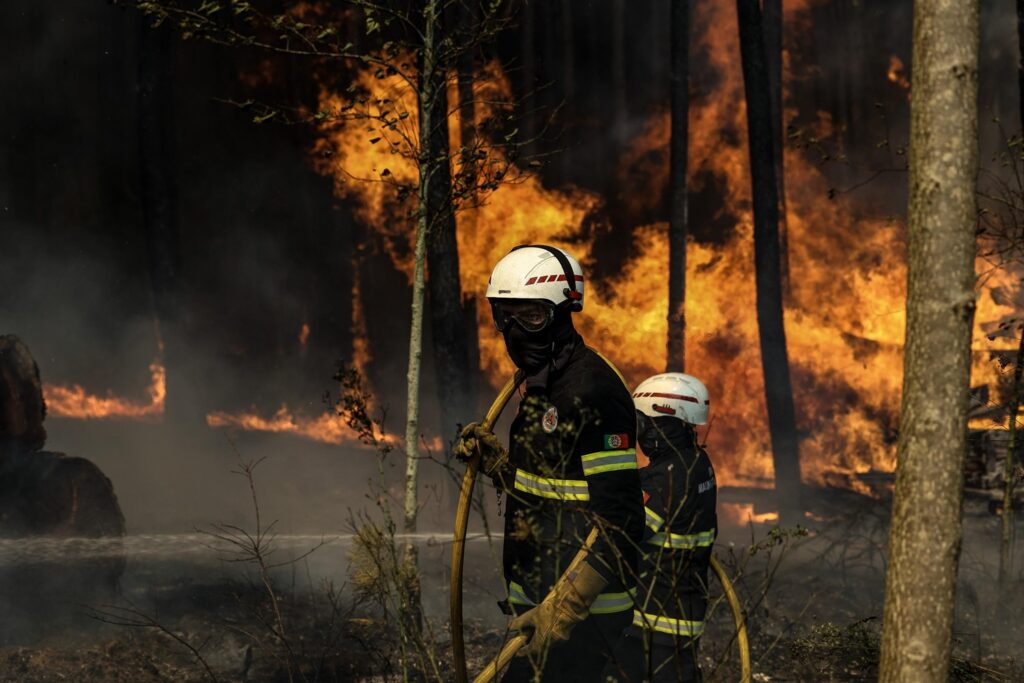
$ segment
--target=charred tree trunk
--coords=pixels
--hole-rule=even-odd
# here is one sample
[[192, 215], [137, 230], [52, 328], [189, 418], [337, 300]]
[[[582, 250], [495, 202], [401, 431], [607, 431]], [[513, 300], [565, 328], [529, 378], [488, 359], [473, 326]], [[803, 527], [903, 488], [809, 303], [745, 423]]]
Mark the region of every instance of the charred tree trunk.
[[686, 258], [688, 226], [688, 124], [689, 104], [688, 93], [690, 0], [673, 0], [671, 7], [670, 67], [671, 71], [671, 108], [672, 126], [670, 146], [669, 286], [668, 332], [666, 370], [682, 372], [685, 368], [685, 318]]
[[[1022, 363], [1024, 363], [1024, 326], [1022, 326], [1011, 392], [1011, 402], [1009, 416], [1009, 433], [1006, 460], [1004, 470], [1004, 492], [1001, 518], [1002, 522], [1001, 530], [999, 580], [1002, 585], [1008, 580], [1012, 570], [1013, 551], [1011, 542], [1014, 518], [1013, 495], [1016, 481], [1015, 470], [1015, 460], [1017, 449], [1017, 420], [1021, 398]], [[1024, 0], [1016, 0], [1016, 7], [1019, 57], [1018, 64], [1018, 90], [1020, 99], [1019, 108], [1022, 134], [1024, 134]]]
[[[561, 76], [563, 97], [565, 102], [576, 102], [575, 42], [574, 37], [574, 20], [573, 5], [571, 0], [562, 0], [560, 16], [562, 32], [561, 37], [561, 54], [562, 72]], [[573, 157], [564, 149], [558, 156], [560, 167], [560, 178], [565, 181], [572, 177]]]
[[1006, 459], [1004, 466], [1004, 479], [1003, 502], [1001, 516], [1001, 525], [999, 579], [1000, 585], [1005, 585], [1012, 573], [1013, 550], [1011, 541], [1012, 537], [1014, 512], [1013, 507], [1013, 494], [1015, 486], [1015, 459], [1018, 448], [1018, 427], [1017, 422], [1022, 394], [1022, 371], [1024, 371], [1024, 324], [1020, 330], [1021, 336], [1018, 345], [1011, 388], [1008, 421], [1008, 433]]
[[624, 0], [612, 0], [612, 18], [611, 22], [612, 34], [611, 57], [611, 87], [612, 108], [615, 138], [619, 141], [624, 141], [627, 133], [625, 129], [626, 115], [626, 85], [625, 68], [626, 64], [625, 49], [625, 22], [626, 16]]
[[147, 251], [153, 307], [160, 329], [167, 390], [165, 408], [169, 421], [181, 417], [186, 403], [180, 399], [179, 369], [176, 358], [179, 319], [181, 314], [179, 295], [180, 255], [173, 153], [172, 81], [169, 70], [172, 53], [171, 35], [167, 29], [151, 30], [145, 16], [140, 16], [138, 36], [138, 109], [139, 173], [142, 215]]
[[909, 181], [907, 326], [896, 477], [890, 535], [879, 680], [885, 683], [946, 681], [949, 667], [959, 549], [973, 314], [975, 309], [974, 272], [976, 209], [975, 186], [977, 167], [978, 0], [917, 0], [914, 5], [914, 28]]
[[784, 166], [784, 152], [785, 130], [783, 118], [783, 90], [782, 85], [783, 67], [783, 15], [782, 0], [763, 0], [764, 21], [764, 37], [768, 78], [770, 89], [773, 138], [772, 152], [775, 169], [779, 207], [779, 236], [781, 273], [784, 296], [788, 299], [790, 274], [789, 270], [788, 237]]
[[754, 222], [757, 315], [776, 488], [781, 522], [790, 524], [800, 520], [800, 472], [795, 417], [784, 325], [778, 227], [779, 207], [773, 155], [771, 107], [759, 0], [737, 0], [742, 64], [746, 95]]
[[537, 73], [536, 50], [536, 41], [534, 16], [536, 11], [536, 3], [525, 3], [521, 9], [522, 22], [520, 27], [522, 63], [522, 89], [521, 112], [520, 116], [522, 128], [523, 153], [527, 156], [533, 156], [537, 150], [536, 139], [537, 135], [536, 98], [536, 83]]
[[[455, 217], [452, 206], [448, 108], [445, 65], [429, 62], [424, 56], [420, 99], [421, 183], [425, 188], [421, 211], [426, 221], [428, 280], [433, 350], [441, 418], [441, 432], [443, 436], [454, 436], [455, 423], [468, 421], [475, 403], [470, 394], [467, 340], [467, 333], [463, 311]], [[434, 30], [440, 33], [440, 17]]]
[[562, 76], [563, 94], [566, 101], [573, 101], [575, 97], [575, 48], [572, 4], [570, 0], [561, 0], [561, 11], [562, 33], [561, 37], [562, 49]]

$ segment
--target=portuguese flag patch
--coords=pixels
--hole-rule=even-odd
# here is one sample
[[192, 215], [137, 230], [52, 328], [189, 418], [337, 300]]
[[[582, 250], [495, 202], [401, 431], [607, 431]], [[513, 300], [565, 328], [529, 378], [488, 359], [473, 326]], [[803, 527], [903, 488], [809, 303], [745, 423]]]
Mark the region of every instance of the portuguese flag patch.
[[612, 450], [625, 449], [629, 447], [629, 436], [625, 433], [621, 433], [617, 434], [608, 434], [604, 435], [604, 450]]

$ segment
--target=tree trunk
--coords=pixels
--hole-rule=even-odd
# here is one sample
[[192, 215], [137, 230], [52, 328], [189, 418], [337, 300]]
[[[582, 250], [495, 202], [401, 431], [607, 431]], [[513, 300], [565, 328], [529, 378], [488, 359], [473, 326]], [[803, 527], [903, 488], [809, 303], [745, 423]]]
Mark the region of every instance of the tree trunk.
[[672, 126], [670, 146], [669, 284], [668, 331], [666, 370], [682, 372], [685, 368], [685, 315], [686, 259], [688, 224], [688, 118], [689, 109], [688, 88], [690, 0], [673, 0], [671, 10], [670, 66], [671, 70], [671, 108]]
[[574, 101], [575, 95], [575, 53], [574, 30], [574, 19], [573, 6], [571, 0], [561, 0], [561, 15], [562, 33], [561, 37], [562, 49], [562, 90], [565, 101], [570, 102]]
[[[1022, 362], [1024, 364], [1024, 326], [1022, 326], [1011, 392], [1011, 402], [1009, 418], [1009, 430], [1006, 461], [1004, 471], [1004, 493], [1002, 511], [999, 580], [1001, 585], [1005, 585], [1012, 572], [1013, 551], [1011, 542], [1014, 519], [1013, 502], [1013, 494], [1016, 477], [1015, 470], [1017, 419], [1021, 397]], [[1019, 108], [1022, 130], [1024, 135], [1024, 0], [1016, 0], [1016, 7], [1019, 57], [1018, 64], [1018, 90], [1020, 99]]]
[[537, 73], [534, 16], [536, 9], [536, 3], [525, 3], [520, 10], [522, 21], [520, 28], [522, 63], [522, 98], [520, 103], [523, 149], [523, 153], [527, 156], [533, 156], [537, 150], [536, 139], [537, 133], [536, 100], [536, 77]]
[[418, 194], [419, 210], [416, 224], [408, 368], [407, 377], [407, 416], [405, 434], [406, 466], [403, 531], [407, 536], [404, 547], [404, 573], [409, 610], [408, 623], [417, 629], [422, 622], [417, 549], [412, 535], [416, 533], [418, 512], [419, 416], [420, 412], [419, 393], [421, 373], [422, 345], [425, 292], [425, 270], [428, 247], [428, 234], [431, 228], [431, 208], [434, 175], [442, 166], [447, 169], [448, 159], [429, 153], [435, 142], [437, 123], [434, 118], [439, 111], [443, 113], [445, 131], [447, 131], [447, 107], [439, 110], [436, 106], [437, 99], [445, 94], [443, 72], [436, 60], [439, 17], [439, 6], [431, 2], [424, 7], [424, 41], [421, 53], [421, 72], [418, 86], [419, 112], [419, 141], [420, 145]]
[[[562, 71], [561, 75], [563, 102], [576, 102], [576, 74], [575, 59], [574, 16], [572, 0], [561, 0], [561, 8], [560, 17], [562, 30], [561, 41], [561, 55]], [[563, 150], [558, 155], [560, 167], [560, 177], [563, 182], [567, 182], [572, 176], [574, 161], [572, 154], [567, 150]]]
[[[448, 107], [445, 65], [433, 62], [437, 47], [424, 45], [420, 103], [421, 181], [424, 193], [421, 209], [426, 225], [428, 281], [433, 352], [441, 419], [441, 435], [446, 440], [454, 436], [456, 422], [469, 422], [475, 402], [470, 393], [466, 324], [461, 306], [462, 299], [455, 217], [452, 207]], [[440, 16], [432, 30], [440, 32]]]
[[1017, 450], [1017, 421], [1021, 399], [1022, 370], [1024, 372], [1024, 326], [1021, 326], [1021, 335], [1016, 356], [1010, 397], [1007, 448], [1004, 470], [1004, 483], [1000, 548], [999, 583], [1005, 586], [1012, 573], [1013, 550], [1011, 543], [1013, 524], [1013, 495], [1015, 480], [1015, 458]]
[[742, 64], [746, 95], [753, 205], [757, 314], [767, 407], [780, 520], [784, 525], [800, 522], [800, 471], [794, 410], [783, 314], [778, 225], [779, 207], [773, 154], [771, 110], [759, 0], [737, 0]]
[[169, 421], [183, 416], [187, 403], [181, 399], [177, 358], [179, 317], [181, 312], [179, 296], [180, 255], [173, 154], [172, 80], [169, 73], [172, 51], [171, 35], [168, 29], [151, 30], [148, 19], [140, 14], [138, 35], [138, 100], [139, 174], [143, 227], [145, 234], [153, 305], [160, 332], [167, 391], [165, 409]]
[[611, 87], [612, 111], [614, 128], [612, 133], [617, 141], [624, 141], [627, 134], [625, 127], [626, 119], [626, 94], [627, 90], [625, 72], [626, 61], [625, 52], [625, 24], [626, 16], [624, 0], [612, 0], [612, 15], [611, 26], [612, 30], [611, 61]]
[[909, 182], [907, 326], [896, 477], [890, 538], [880, 668], [880, 682], [946, 681], [949, 666], [959, 548], [973, 315], [975, 304], [973, 259], [975, 254], [977, 139], [978, 0], [916, 0], [914, 7], [914, 25]]
[[783, 15], [782, 0], [763, 0], [764, 22], [764, 37], [771, 102], [771, 111], [773, 135], [772, 141], [773, 158], [778, 189], [780, 261], [781, 273], [784, 296], [788, 299], [790, 286], [789, 281], [788, 235], [784, 167], [784, 152], [785, 130], [783, 118], [783, 90], [782, 86], [783, 46]]

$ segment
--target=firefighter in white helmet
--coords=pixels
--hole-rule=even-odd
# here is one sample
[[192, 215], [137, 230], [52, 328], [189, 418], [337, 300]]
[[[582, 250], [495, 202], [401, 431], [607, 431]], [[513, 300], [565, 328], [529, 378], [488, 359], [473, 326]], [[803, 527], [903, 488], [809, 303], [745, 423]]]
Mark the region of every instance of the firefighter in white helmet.
[[[586, 345], [573, 326], [572, 314], [583, 308], [584, 278], [580, 264], [564, 250], [542, 245], [518, 246], [495, 266], [487, 290], [496, 327], [502, 333], [510, 359], [527, 373], [524, 396], [510, 430], [508, 451], [493, 434], [473, 423], [463, 430], [455, 455], [465, 458], [479, 449], [483, 468], [506, 493], [503, 564], [507, 588], [506, 612], [516, 615], [509, 628], [530, 635], [529, 643], [506, 671], [503, 681], [597, 681], [616, 641], [632, 619], [631, 579], [636, 575], [637, 550], [644, 534], [642, 497], [635, 453], [636, 418], [629, 392], [617, 370], [600, 354]], [[563, 574], [595, 525], [601, 531], [583, 565], [570, 576]]]
[[615, 649], [614, 663], [606, 667], [604, 681], [666, 683], [701, 681], [701, 675], [697, 659], [697, 643], [703, 631], [707, 600], [708, 570], [717, 527], [716, 505], [717, 491], [713, 466], [703, 447], [698, 442], [694, 426], [707, 424], [710, 403], [708, 390], [700, 380], [684, 373], [665, 373], [651, 377], [640, 384], [632, 394], [638, 415], [638, 445], [651, 462], [639, 472], [644, 493], [647, 530], [643, 544], [637, 599], [632, 622]]

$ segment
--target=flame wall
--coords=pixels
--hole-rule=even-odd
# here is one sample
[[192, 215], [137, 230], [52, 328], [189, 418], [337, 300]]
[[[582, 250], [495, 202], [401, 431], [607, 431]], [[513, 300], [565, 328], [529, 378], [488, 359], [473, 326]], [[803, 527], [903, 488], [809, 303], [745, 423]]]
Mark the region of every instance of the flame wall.
[[[799, 151], [787, 150], [786, 165], [789, 277], [786, 328], [797, 410], [804, 479], [866, 489], [853, 475], [874, 469], [892, 471], [901, 386], [905, 280], [905, 228], [901, 220], [882, 218], [843, 195], [832, 199], [822, 170]], [[703, 379], [712, 393], [713, 422], [707, 439], [724, 483], [768, 483], [772, 471], [755, 309], [752, 226], [744, 96], [734, 6], [730, 3], [699, 3], [694, 27], [695, 51], [705, 56], [716, 88], [693, 98], [690, 117], [690, 178], [714, 179], [722, 214], [736, 223], [728, 238], [711, 245], [691, 240], [688, 256], [687, 291], [687, 370]], [[628, 258], [620, 273], [602, 282], [588, 281], [586, 308], [578, 323], [584, 337], [616, 362], [632, 384], [664, 368], [667, 328], [667, 226], [660, 224], [614, 227], [618, 230], [632, 229]], [[325, 125], [315, 152], [318, 169], [335, 177], [338, 193], [356, 202], [359, 216], [382, 234], [397, 264], [408, 274], [411, 224], [385, 183], [354, 182], [355, 178], [380, 178], [383, 169], [402, 182], [415, 181], [415, 168], [403, 155], [402, 131], [415, 140], [416, 99], [397, 78], [377, 79], [367, 71], [358, 84], [373, 96], [365, 106], [408, 113], [398, 133], [356, 123]], [[583, 227], [585, 217], [603, 202], [591, 192], [545, 188], [536, 176], [501, 186], [481, 208], [459, 213], [459, 246], [463, 290], [482, 295], [492, 265], [517, 244], [540, 242], [566, 247], [583, 262], [591, 262], [593, 242]], [[668, 174], [665, 154], [649, 154], [668, 146], [671, 120], [665, 112], [654, 113], [623, 159], [620, 177], [628, 177], [640, 162], [650, 185], [635, 200], [642, 204], [664, 192]], [[481, 370], [496, 386], [512, 367], [483, 307], [480, 311]], [[994, 301], [992, 289], [1018, 291], [1018, 281], [1007, 272], [996, 272], [981, 285], [977, 321], [986, 322], [1013, 315], [1013, 307]], [[988, 352], [994, 345], [979, 331], [975, 339], [974, 383], [993, 382], [998, 376]], [[808, 3], [787, 3], [787, 25], [798, 27], [807, 20]], [[493, 66], [481, 87], [507, 93], [508, 85]], [[325, 91], [320, 104], [339, 108], [344, 99]], [[453, 122], [453, 146], [458, 146], [458, 125]]]

